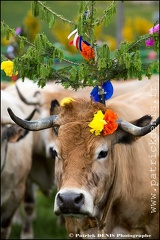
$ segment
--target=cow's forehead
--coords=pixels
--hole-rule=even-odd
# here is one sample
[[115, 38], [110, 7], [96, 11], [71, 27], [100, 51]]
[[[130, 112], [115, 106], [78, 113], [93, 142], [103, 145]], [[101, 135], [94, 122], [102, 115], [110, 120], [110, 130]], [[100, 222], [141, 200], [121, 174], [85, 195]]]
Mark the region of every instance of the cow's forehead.
[[102, 148], [99, 146], [103, 146], [107, 144], [108, 135], [107, 137], [102, 136], [102, 133], [98, 136], [96, 136], [90, 132], [91, 128], [87, 125], [93, 120], [94, 115], [98, 110], [102, 110], [102, 112], [106, 112], [106, 107], [100, 103], [94, 102], [85, 101], [84, 99], [76, 99], [76, 100], [69, 103], [62, 107], [59, 116], [57, 123], [60, 126], [58, 134], [58, 139], [60, 148], [64, 151], [68, 151], [72, 149], [73, 148], [77, 148], [77, 152], [81, 147], [81, 151], [94, 151], [98, 148]]
[[67, 151], [73, 149], [81, 149], [81, 151], [95, 155], [97, 153], [102, 150], [108, 150], [108, 143], [107, 138], [102, 136], [103, 135], [97, 136], [95, 136], [95, 134], [90, 133], [90, 129], [88, 126], [88, 122], [71, 122], [73, 123], [68, 123], [61, 126], [60, 126], [58, 134], [58, 139], [57, 144], [58, 142], [58, 148], [62, 149], [63, 151]]
[[61, 126], [60, 126], [58, 134], [58, 138], [62, 146], [63, 145], [71, 145], [71, 143], [75, 145], [73, 146], [80, 145], [78, 146], [83, 145], [87, 142], [88, 142], [88, 145], [91, 141], [94, 142], [94, 135], [93, 137], [91, 133], [90, 135], [88, 124], [86, 123], [76, 122], [72, 122], [74, 123], [68, 123]]
[[77, 99], [74, 101], [69, 103], [62, 107], [59, 117], [60, 124], [65, 124], [70, 122], [74, 122], [81, 121], [81, 122], [85, 121], [89, 123], [93, 118], [95, 113], [99, 110], [101, 110], [104, 112], [106, 111], [106, 107], [101, 104], [97, 102], [92, 103], [83, 99]]

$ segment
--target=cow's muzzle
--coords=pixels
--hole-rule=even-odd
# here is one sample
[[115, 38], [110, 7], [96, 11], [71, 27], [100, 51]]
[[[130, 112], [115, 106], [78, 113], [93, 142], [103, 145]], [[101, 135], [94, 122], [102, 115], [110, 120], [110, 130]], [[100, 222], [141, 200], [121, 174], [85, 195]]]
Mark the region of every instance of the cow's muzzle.
[[56, 196], [55, 198], [54, 211], [56, 215], [65, 214], [63, 215], [80, 217], [85, 216], [92, 216], [93, 214], [93, 201], [91, 195], [87, 192], [83, 190], [77, 189], [64, 189], [60, 191], [59, 191]]
[[73, 193], [67, 192], [65, 193], [59, 193], [57, 196], [57, 203], [59, 207], [61, 212], [64, 213], [79, 213], [81, 208], [84, 203], [84, 195], [81, 193]]

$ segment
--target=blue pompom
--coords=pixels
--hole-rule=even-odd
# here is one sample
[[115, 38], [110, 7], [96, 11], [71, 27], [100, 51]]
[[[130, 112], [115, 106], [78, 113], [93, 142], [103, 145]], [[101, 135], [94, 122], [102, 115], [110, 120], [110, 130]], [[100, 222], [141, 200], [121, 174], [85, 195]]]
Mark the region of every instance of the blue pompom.
[[99, 102], [100, 100], [98, 92], [98, 86], [95, 86], [92, 90], [90, 94], [90, 97], [94, 99], [94, 101]]
[[[105, 81], [107, 82], [103, 83], [102, 87], [105, 93], [105, 100], [107, 100], [111, 98], [113, 94], [114, 88], [113, 90], [113, 86], [110, 81]], [[94, 101], [99, 102], [100, 102], [100, 95], [98, 94], [98, 90], [99, 90], [98, 86], [95, 86], [92, 90], [90, 94], [90, 97], [94, 99]]]
[[105, 81], [107, 82], [103, 83], [102, 88], [103, 88], [105, 93], [106, 93], [105, 96], [105, 100], [107, 100], [111, 98], [113, 94], [114, 88], [113, 90], [113, 86], [110, 81]]

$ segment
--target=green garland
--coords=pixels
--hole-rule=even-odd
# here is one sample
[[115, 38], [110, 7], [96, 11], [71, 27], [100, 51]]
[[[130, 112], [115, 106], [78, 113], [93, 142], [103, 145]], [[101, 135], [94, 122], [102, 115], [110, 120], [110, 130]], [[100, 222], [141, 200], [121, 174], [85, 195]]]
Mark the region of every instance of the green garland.
[[[115, 1], [112, 1], [105, 11], [101, 18], [96, 18], [96, 1], [79, 1], [79, 16], [77, 24], [52, 11], [44, 2], [38, 1], [33, 1], [31, 4], [33, 15], [48, 23], [49, 27], [53, 27], [57, 18], [58, 18], [65, 22], [74, 26], [74, 29], [77, 28], [80, 35], [84, 36], [85, 40], [90, 42], [95, 51], [95, 60], [85, 61], [82, 63], [75, 63], [66, 59], [65, 58], [62, 50], [58, 49], [54, 44], [50, 43], [44, 33], [37, 34], [37, 35], [33, 43], [29, 42], [27, 38], [15, 34], [15, 30], [11, 28], [3, 22], [1, 22], [1, 30], [8, 40], [11, 32], [16, 37], [20, 47], [23, 49], [27, 44], [27, 51], [21, 56], [14, 57], [14, 73], [17, 69], [23, 79], [26, 77], [38, 83], [39, 86], [44, 87], [47, 81], [54, 79], [57, 82], [62, 84], [66, 89], [71, 86], [74, 90], [82, 87], [100, 85], [107, 80], [118, 79], [122, 78], [126, 80], [135, 77], [141, 80], [142, 78], [142, 73], [149, 78], [152, 76], [153, 70], [158, 71], [159, 61], [153, 61], [143, 64], [141, 58], [140, 51], [140, 47], [144, 45], [145, 41], [152, 37], [148, 34], [141, 36], [131, 43], [126, 42], [122, 42], [119, 47], [119, 48], [112, 52], [106, 42], [101, 46], [97, 46], [94, 34], [94, 27], [105, 22], [105, 24], [109, 24], [111, 18], [116, 11], [116, 6]], [[151, 35], [153, 36], [155, 42], [154, 49], [158, 54], [159, 44], [158, 46], [159, 37], [156, 33]], [[57, 71], [54, 66], [56, 58], [62, 63], [66, 65]], [[88, 18], [83, 16], [87, 10], [89, 13]]]

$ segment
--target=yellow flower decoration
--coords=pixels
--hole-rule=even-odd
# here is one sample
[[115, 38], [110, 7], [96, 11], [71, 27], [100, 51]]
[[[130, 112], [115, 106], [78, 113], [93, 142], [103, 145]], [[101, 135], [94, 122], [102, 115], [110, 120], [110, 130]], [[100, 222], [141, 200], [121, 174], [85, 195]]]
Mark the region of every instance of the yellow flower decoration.
[[66, 106], [64, 105], [71, 103], [69, 102], [76, 101], [74, 99], [70, 97], [65, 97], [67, 98], [63, 98], [60, 103], [60, 106]]
[[95, 133], [96, 136], [100, 135], [101, 131], [102, 133], [102, 135], [105, 136], [109, 134], [112, 134], [118, 127], [118, 125], [116, 121], [118, 118], [117, 114], [115, 114], [112, 110], [108, 109], [108, 111], [107, 109], [104, 115], [100, 109], [96, 114], [94, 114], [93, 120], [87, 125], [92, 128], [90, 131], [91, 133]]
[[[13, 62], [9, 60], [7, 61], [3, 61], [1, 64], [1, 70], [5, 70], [4, 71], [6, 74], [6, 76], [12, 77], [13, 73]], [[18, 73], [18, 71], [16, 71], [16, 76]]]
[[87, 125], [92, 128], [90, 131], [92, 133], [96, 132], [95, 133], [96, 136], [100, 135], [101, 131], [103, 130], [104, 126], [106, 123], [107, 122], [103, 119], [104, 117], [104, 115], [101, 110], [97, 110], [99, 111], [95, 114], [94, 113], [94, 117], [93, 120]]

